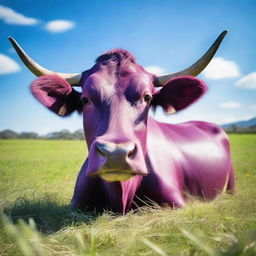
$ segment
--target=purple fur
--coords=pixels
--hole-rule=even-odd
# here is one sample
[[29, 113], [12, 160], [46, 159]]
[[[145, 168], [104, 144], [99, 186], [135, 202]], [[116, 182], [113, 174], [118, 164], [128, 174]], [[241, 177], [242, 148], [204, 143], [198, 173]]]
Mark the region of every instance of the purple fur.
[[127, 51], [123, 49], [117, 49], [119, 48], [108, 51], [100, 56], [96, 59], [96, 63], [100, 63], [106, 61], [112, 60], [114, 61], [118, 61], [120, 63], [126, 60], [131, 61], [129, 62], [135, 63], [136, 59], [135, 58], [132, 54]]

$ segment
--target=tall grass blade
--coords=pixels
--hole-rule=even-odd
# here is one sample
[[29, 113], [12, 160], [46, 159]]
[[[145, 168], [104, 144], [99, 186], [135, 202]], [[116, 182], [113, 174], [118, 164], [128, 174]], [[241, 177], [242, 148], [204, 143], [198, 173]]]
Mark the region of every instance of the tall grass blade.
[[36, 230], [36, 225], [33, 219], [29, 218], [29, 224], [26, 224], [23, 219], [18, 220], [18, 221], [17, 225], [13, 224], [11, 220], [9, 220], [7, 216], [6, 216], [2, 213], [0, 213], [0, 217], [1, 223], [3, 226], [4, 230], [14, 238], [21, 252], [24, 256], [35, 256], [33, 255], [41, 256], [45, 256], [47, 255], [46, 251], [42, 249], [41, 242], [41, 237], [40, 233]]
[[155, 252], [160, 255], [163, 256], [167, 256], [167, 254], [158, 246], [147, 239], [145, 238], [141, 238], [142, 242], [150, 248]]
[[77, 232], [76, 235], [75, 233], [76, 239], [79, 245], [80, 255], [86, 255], [86, 247], [83, 236], [82, 236], [81, 232]]
[[92, 256], [96, 256], [96, 235], [94, 231], [91, 232], [90, 248], [90, 254], [88, 255]]
[[216, 250], [212, 248], [208, 245], [195, 235], [184, 229], [180, 229], [183, 234], [192, 241], [197, 244], [197, 245], [211, 256], [220, 256], [220, 255]]
[[29, 243], [24, 236], [16, 227], [5, 215], [1, 213], [0, 215], [1, 223], [2, 224], [5, 231], [9, 234], [15, 239], [18, 246], [21, 252], [24, 256], [33, 256], [33, 249]]

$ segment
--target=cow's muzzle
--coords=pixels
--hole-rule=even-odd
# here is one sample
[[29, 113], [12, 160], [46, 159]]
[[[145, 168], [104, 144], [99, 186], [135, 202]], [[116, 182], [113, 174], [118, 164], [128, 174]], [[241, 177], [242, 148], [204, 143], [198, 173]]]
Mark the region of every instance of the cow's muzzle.
[[[130, 178], [135, 175], [146, 175], [140, 171], [132, 169], [132, 162], [135, 160], [137, 152], [137, 148], [135, 144], [130, 142], [120, 143], [105, 142], [99, 141], [95, 141], [92, 146], [89, 158], [94, 158], [94, 161], [96, 161], [100, 164], [96, 164], [96, 162], [92, 163], [92, 159], [90, 159], [89, 169], [87, 173], [88, 176], [99, 176], [105, 180], [110, 182], [117, 181], [124, 181]], [[94, 169], [90, 167], [95, 166]]]

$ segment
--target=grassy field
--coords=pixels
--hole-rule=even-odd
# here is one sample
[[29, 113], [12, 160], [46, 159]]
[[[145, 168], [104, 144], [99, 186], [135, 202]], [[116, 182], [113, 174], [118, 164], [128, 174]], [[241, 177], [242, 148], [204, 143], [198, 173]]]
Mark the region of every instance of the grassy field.
[[121, 255], [125, 256], [150, 255], [256, 255], [256, 135], [231, 135], [232, 156], [236, 172], [237, 190], [235, 195], [223, 195], [211, 202], [203, 202], [193, 201], [182, 209], [174, 210], [155, 207], [142, 208], [135, 212], [131, 212], [124, 216], [116, 216], [109, 211], [99, 216], [92, 213], [84, 214], [75, 214], [70, 211], [68, 206], [72, 195], [77, 174], [87, 154], [85, 143], [81, 141], [10, 140], [0, 140], [0, 207], [2, 211], [1, 215], [0, 236], [0, 255], [24, 255], [28, 256], [37, 255], [41, 256], [50, 255], [103, 255], [110, 256]]

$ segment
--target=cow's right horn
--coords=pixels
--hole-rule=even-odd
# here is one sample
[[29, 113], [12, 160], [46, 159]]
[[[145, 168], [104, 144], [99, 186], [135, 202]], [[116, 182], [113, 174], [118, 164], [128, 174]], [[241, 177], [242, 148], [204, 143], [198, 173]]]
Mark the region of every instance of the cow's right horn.
[[78, 86], [80, 82], [82, 74], [80, 73], [61, 73], [52, 71], [45, 68], [41, 66], [37, 63], [30, 57], [26, 54], [26, 53], [12, 37], [8, 37], [8, 38], [12, 44], [20, 58], [30, 71], [37, 76], [51, 75], [55, 74], [59, 76], [68, 81], [71, 85], [76, 86]]
[[157, 77], [157, 80], [155, 84], [156, 87], [163, 86], [166, 82], [172, 78], [179, 76], [196, 76], [201, 73], [210, 62], [216, 52], [227, 32], [225, 29], [218, 37], [215, 41], [203, 56], [197, 61], [192, 65], [185, 69], [181, 71], [170, 74], [162, 75]]

